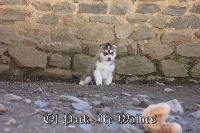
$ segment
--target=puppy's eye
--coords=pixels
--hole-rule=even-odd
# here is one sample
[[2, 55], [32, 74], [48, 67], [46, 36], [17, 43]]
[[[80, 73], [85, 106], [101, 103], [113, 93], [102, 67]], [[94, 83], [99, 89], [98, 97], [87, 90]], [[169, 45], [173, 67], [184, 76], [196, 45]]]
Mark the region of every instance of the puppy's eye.
[[112, 55], [115, 53], [113, 52], [109, 53]]
[[105, 56], [109, 53], [106, 52], [104, 52], [104, 56]]

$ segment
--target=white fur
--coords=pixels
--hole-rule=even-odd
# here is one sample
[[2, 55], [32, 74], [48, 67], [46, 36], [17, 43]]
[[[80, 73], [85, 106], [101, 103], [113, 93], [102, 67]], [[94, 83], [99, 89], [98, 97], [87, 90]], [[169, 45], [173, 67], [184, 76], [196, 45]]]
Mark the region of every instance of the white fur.
[[[101, 61], [97, 61], [96, 64], [96, 70], [94, 70], [94, 75], [96, 83], [96, 85], [101, 85], [103, 84], [108, 85], [112, 83], [113, 75], [114, 74], [112, 74], [115, 68], [114, 60], [116, 56], [116, 52], [114, 52], [114, 55], [110, 55], [104, 56], [103, 53], [100, 53], [100, 55]], [[108, 58], [111, 58], [111, 61], [108, 61]]]
[[79, 85], [86, 85], [90, 82], [92, 81], [92, 77], [88, 76], [84, 79], [84, 82], [81, 78], [81, 82], [80, 80]]
[[[113, 55], [107, 54], [105, 57], [104, 55], [101, 51], [99, 54], [100, 54], [99, 57], [100, 55], [100, 60], [96, 61], [95, 64], [96, 62], [95, 67], [95, 71], [94, 69], [93, 73], [96, 83], [96, 85], [101, 85], [103, 84], [108, 85], [112, 83], [113, 76], [113, 72], [115, 68], [115, 64], [114, 61], [116, 56], [116, 52], [115, 51]], [[86, 77], [85, 79], [81, 79], [80, 83], [78, 84], [82, 85], [85, 85], [89, 83], [92, 79], [92, 77], [90, 76]], [[108, 49], [110, 49], [110, 46], [108, 46]], [[108, 50], [105, 50], [105, 52], [108, 52]], [[115, 48], [117, 47], [113, 45]], [[111, 52], [114, 50], [109, 51]], [[103, 48], [103, 46], [100, 47]]]
[[113, 63], [112, 65], [111, 62], [98, 62], [100, 61], [96, 62], [96, 70], [94, 70], [94, 75], [96, 83], [96, 85], [100, 85], [104, 84], [108, 85], [112, 83], [113, 76], [112, 74], [115, 68], [115, 64]]

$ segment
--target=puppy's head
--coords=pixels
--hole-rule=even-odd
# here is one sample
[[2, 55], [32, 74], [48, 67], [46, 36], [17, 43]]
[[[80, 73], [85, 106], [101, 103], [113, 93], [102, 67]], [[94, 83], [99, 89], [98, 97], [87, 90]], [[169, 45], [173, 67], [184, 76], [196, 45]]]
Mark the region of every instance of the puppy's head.
[[116, 56], [116, 46], [112, 44], [108, 43], [107, 43], [100, 45], [100, 56], [102, 61], [104, 61], [109, 62], [114, 61], [114, 60]]

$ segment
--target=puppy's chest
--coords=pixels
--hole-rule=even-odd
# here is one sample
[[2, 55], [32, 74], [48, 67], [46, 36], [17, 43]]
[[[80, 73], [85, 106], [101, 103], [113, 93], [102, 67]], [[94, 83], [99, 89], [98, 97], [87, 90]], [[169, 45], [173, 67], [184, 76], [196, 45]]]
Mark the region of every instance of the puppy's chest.
[[105, 64], [100, 62], [96, 62], [96, 69], [100, 71], [102, 74], [106, 74], [106, 75], [111, 72], [113, 72], [113, 71], [115, 67], [114, 63], [110, 64], [105, 63]]

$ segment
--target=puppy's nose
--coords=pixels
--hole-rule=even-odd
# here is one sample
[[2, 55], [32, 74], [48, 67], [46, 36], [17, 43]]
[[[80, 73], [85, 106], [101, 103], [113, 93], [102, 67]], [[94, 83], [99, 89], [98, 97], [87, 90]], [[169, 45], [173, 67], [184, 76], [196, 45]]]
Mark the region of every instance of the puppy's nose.
[[111, 57], [108, 57], [109, 62], [111, 59]]

